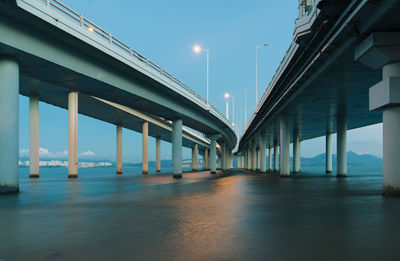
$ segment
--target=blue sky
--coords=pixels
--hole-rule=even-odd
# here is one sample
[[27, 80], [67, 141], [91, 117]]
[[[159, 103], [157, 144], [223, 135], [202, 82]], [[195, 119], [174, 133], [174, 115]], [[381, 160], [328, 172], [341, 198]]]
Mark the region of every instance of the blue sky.
[[[195, 54], [192, 50], [193, 45], [197, 44], [210, 49], [210, 100], [221, 112], [225, 112], [224, 93], [228, 92], [235, 97], [235, 122], [243, 128], [244, 122], [244, 108], [245, 90], [247, 88], [248, 120], [255, 107], [255, 46], [265, 43], [270, 45], [259, 49], [259, 97], [263, 93], [291, 42], [297, 12], [298, 0], [267, 1], [263, 0], [243, 1], [208, 0], [198, 1], [157, 0], [141, 1], [116, 0], [111, 3], [107, 0], [64, 0], [62, 2], [134, 48], [174, 75], [204, 97], [206, 93], [206, 55]], [[79, 114], [78, 123], [78, 151], [80, 159], [93, 158], [115, 160], [115, 126]], [[40, 102], [40, 138], [41, 156], [62, 157], [67, 149], [67, 111]], [[348, 149], [360, 153], [367, 153], [382, 156], [382, 125], [376, 125], [348, 132]], [[123, 161], [128, 162], [141, 162], [141, 134], [124, 129], [123, 136]], [[28, 98], [20, 96], [20, 144], [21, 156], [25, 156], [29, 147], [29, 113]], [[324, 152], [324, 137], [303, 142], [301, 151], [303, 156], [309, 157]], [[162, 159], [171, 158], [171, 144], [162, 142]], [[155, 160], [155, 139], [149, 139], [149, 160]], [[183, 154], [184, 159], [190, 157], [190, 149], [184, 149]]]

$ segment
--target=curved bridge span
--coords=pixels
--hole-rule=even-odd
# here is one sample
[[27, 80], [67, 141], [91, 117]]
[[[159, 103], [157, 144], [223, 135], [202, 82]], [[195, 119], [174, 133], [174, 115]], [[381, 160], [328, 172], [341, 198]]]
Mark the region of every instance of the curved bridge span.
[[[209, 160], [209, 167], [213, 173], [216, 168], [216, 142], [223, 148], [222, 158], [224, 168], [231, 160], [230, 151], [236, 146], [236, 136], [230, 122], [221, 113], [198, 94], [172, 75], [112, 35], [57, 0], [1, 0], [0, 5], [0, 114], [2, 122], [6, 124], [1, 128], [0, 139], [0, 187], [3, 192], [18, 191], [18, 94], [30, 96], [31, 134], [31, 162], [38, 162], [38, 122], [38, 100], [69, 110], [69, 177], [77, 177], [77, 112], [117, 125], [117, 138], [122, 127], [143, 132], [143, 141], [146, 145], [143, 149], [144, 168], [142, 172], [147, 173], [147, 137], [149, 134], [159, 139], [171, 141], [173, 145], [173, 157], [174, 177], [182, 177], [182, 146], [191, 146], [195, 152], [191, 153], [197, 157], [197, 149]], [[201, 137], [181, 126], [186, 126], [200, 132], [207, 138]], [[31, 176], [38, 176], [38, 166], [34, 166]]]
[[[397, 134], [400, 130], [400, 77], [400, 0], [369, 1], [364, 0], [342, 0], [338, 1], [320, 0], [300, 0], [300, 12], [295, 27], [293, 41], [257, 107], [241, 138], [238, 152], [240, 165], [245, 168], [264, 171], [268, 169], [280, 172], [283, 177], [291, 175], [290, 156], [290, 143], [293, 143], [293, 165], [291, 170], [295, 173], [300, 172], [300, 147], [301, 141], [326, 135], [326, 171], [329, 175], [332, 171], [332, 147], [331, 134], [337, 132], [337, 176], [344, 178], [347, 174], [347, 161], [346, 134], [347, 130], [383, 122], [383, 187], [384, 193], [400, 195], [400, 176], [398, 164], [400, 141]], [[269, 163], [266, 162], [267, 149], [269, 149]]]

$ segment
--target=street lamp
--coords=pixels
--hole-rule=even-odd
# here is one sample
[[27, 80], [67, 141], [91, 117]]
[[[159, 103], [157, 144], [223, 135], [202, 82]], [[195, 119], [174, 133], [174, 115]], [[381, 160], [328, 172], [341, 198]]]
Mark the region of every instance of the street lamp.
[[257, 46], [256, 47], [255, 49], [256, 53], [256, 105], [257, 107], [258, 99], [258, 49], [265, 46], [268, 46], [268, 43], [265, 43], [265, 44]]
[[206, 95], [207, 105], [209, 102], [209, 49], [205, 48], [200, 47], [202, 46], [196, 45], [193, 47], [193, 51], [196, 53], [200, 53], [202, 51], [206, 52], [207, 62], [207, 80]]
[[225, 93], [224, 98], [225, 96], [226, 108], [226, 117], [229, 121], [229, 99], [230, 95], [229, 93]]

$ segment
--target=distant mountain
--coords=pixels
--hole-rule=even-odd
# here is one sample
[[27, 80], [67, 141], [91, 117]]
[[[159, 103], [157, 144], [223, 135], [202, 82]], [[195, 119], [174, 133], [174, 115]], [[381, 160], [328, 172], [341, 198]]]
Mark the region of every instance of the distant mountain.
[[[379, 158], [375, 156], [368, 154], [364, 154], [360, 155], [355, 153], [351, 151], [350, 150], [347, 154], [347, 162], [348, 166], [381, 166], [382, 164], [382, 158]], [[301, 165], [304, 166], [325, 166], [326, 163], [325, 158], [325, 153], [316, 156], [312, 158], [301, 158]], [[336, 166], [337, 157], [335, 153], [332, 157], [332, 164]]]

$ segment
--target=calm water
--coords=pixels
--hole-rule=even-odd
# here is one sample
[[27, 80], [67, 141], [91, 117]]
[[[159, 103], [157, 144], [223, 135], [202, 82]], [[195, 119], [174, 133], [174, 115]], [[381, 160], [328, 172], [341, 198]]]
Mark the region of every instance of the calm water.
[[182, 180], [174, 180], [168, 175], [151, 175], [143, 177], [138, 171], [126, 169], [124, 176], [115, 176], [115, 168], [79, 169], [79, 180], [66, 180], [66, 169], [42, 169], [40, 180], [28, 180], [28, 169], [21, 169], [21, 194], [0, 196], [0, 260], [202, 260], [400, 260], [399, 236], [400, 232], [400, 199], [381, 197], [381, 168], [359, 167], [349, 169], [350, 177], [341, 179], [323, 176], [323, 168], [302, 169], [305, 173], [289, 178], [280, 178], [276, 175], [261, 176], [248, 174], [237, 170], [226, 174], [211, 175], [205, 172], [185, 174]]

